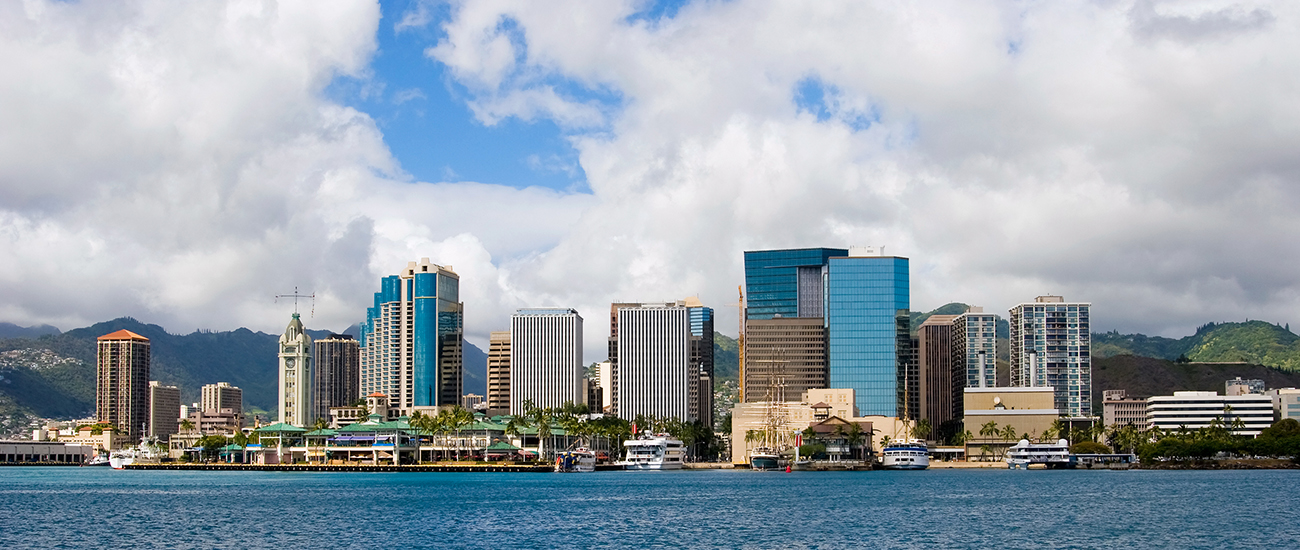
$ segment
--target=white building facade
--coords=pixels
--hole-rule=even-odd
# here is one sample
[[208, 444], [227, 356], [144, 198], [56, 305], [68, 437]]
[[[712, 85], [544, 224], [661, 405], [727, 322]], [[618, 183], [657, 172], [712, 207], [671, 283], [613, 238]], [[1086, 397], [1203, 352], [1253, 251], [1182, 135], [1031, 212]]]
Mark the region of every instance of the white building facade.
[[[1171, 396], [1155, 396], [1147, 399], [1147, 417], [1149, 425], [1167, 431], [1176, 431], [1183, 427], [1192, 430], [1208, 427], [1216, 418], [1235, 435], [1256, 436], [1273, 423], [1273, 400], [1271, 396], [1257, 394], [1234, 396], [1221, 396], [1213, 392], [1185, 391], [1175, 393]], [[1234, 429], [1232, 425], [1238, 418], [1242, 424]]]
[[638, 415], [678, 418], [685, 421], [695, 420], [691, 414], [691, 389], [696, 380], [691, 363], [691, 334], [688, 308], [674, 304], [641, 304], [635, 307], [618, 307], [617, 312], [617, 356], [615, 377], [617, 413], [620, 418], [632, 420]]
[[279, 412], [278, 421], [299, 427], [311, 426], [315, 419], [310, 417], [312, 408], [311, 399], [311, 347], [312, 339], [306, 333], [298, 313], [294, 313], [285, 333], [279, 338]]
[[1010, 310], [1010, 343], [1011, 385], [1019, 387], [1055, 387], [1055, 407], [1069, 417], [1092, 417], [1090, 333], [1090, 303], [1067, 302], [1060, 296], [1040, 296], [1032, 303], [1018, 304]]
[[545, 408], [557, 407], [568, 402], [578, 404], [587, 402], [582, 382], [583, 368], [583, 320], [576, 310], [556, 308], [528, 308], [518, 310], [511, 318], [510, 349], [510, 414], [524, 414], [524, 402], [529, 401], [533, 406]]

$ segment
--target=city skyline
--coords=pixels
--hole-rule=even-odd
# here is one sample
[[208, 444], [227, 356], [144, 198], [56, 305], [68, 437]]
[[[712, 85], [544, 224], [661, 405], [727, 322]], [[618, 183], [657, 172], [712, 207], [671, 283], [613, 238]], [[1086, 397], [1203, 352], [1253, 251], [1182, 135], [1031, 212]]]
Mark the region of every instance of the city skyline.
[[[870, 3], [819, 6], [761, 1], [572, 3], [558, 8], [467, 2], [436, 6], [420, 1], [277, 6], [53, 3], [34, 0], [0, 7], [0, 49], [18, 59], [0, 90], [10, 108], [0, 115], [0, 229], [12, 236], [0, 245], [6, 272], [0, 321], [74, 327], [124, 315], [148, 320], [176, 333], [241, 327], [277, 333], [286, 313], [270, 297], [296, 285], [317, 293], [315, 324], [338, 331], [356, 322], [375, 281], [414, 256], [454, 265], [465, 279], [466, 337], [480, 346], [519, 307], [559, 306], [594, 312], [617, 300], [695, 297], [716, 308], [718, 328], [737, 326], [733, 291], [744, 275], [739, 250], [873, 245], [912, 259], [912, 306], [920, 311], [956, 300], [1000, 311], [1030, 295], [1084, 296], [1095, 305], [1097, 328], [1177, 337], [1206, 322], [1251, 318], [1300, 324], [1300, 283], [1274, 259], [1297, 254], [1293, 149], [1300, 143], [1300, 118], [1285, 100], [1297, 91], [1285, 68], [1296, 63], [1295, 5], [1263, 2], [1249, 7], [1155, 2], [927, 5], [908, 11]], [[208, 23], [229, 20], [229, 33]]]

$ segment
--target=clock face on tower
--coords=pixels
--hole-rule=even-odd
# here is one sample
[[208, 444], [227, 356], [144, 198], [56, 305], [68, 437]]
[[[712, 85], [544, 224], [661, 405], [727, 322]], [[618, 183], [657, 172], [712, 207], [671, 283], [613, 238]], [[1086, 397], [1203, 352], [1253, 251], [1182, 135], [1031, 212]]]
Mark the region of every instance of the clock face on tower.
[[294, 361], [296, 361], [292, 358], [286, 358], [285, 361], [285, 365], [289, 367], [295, 366], [294, 365]]

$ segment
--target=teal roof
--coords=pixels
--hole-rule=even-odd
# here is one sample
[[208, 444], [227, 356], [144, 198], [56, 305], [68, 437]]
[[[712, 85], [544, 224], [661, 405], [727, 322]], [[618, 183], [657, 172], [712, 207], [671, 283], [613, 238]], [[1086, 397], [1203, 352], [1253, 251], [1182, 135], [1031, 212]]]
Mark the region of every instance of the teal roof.
[[328, 437], [337, 435], [338, 431], [330, 429], [319, 429], [303, 434], [306, 436], [324, 436]]
[[498, 441], [485, 449], [485, 451], [515, 451], [520, 450], [520, 448], [503, 441]]
[[308, 430], [284, 423], [277, 423], [258, 428], [254, 431], [261, 433], [285, 432], [298, 433], [304, 433]]
[[240, 451], [244, 450], [244, 447], [235, 444], [231, 444], [221, 448], [220, 450], [227, 451]]

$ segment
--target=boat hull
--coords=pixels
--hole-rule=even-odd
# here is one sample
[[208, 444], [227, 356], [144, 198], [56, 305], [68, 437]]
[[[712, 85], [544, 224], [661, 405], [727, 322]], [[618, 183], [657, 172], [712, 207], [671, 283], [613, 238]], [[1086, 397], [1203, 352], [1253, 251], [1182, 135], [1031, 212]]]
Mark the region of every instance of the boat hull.
[[923, 470], [929, 467], [928, 449], [923, 446], [908, 444], [883, 448], [881, 465], [885, 470]]
[[771, 470], [776, 469], [780, 466], [777, 457], [773, 456], [751, 456], [751, 468], [755, 470]]
[[637, 463], [624, 463], [625, 470], [678, 470], [682, 468], [682, 463], [665, 463], [643, 462]]

